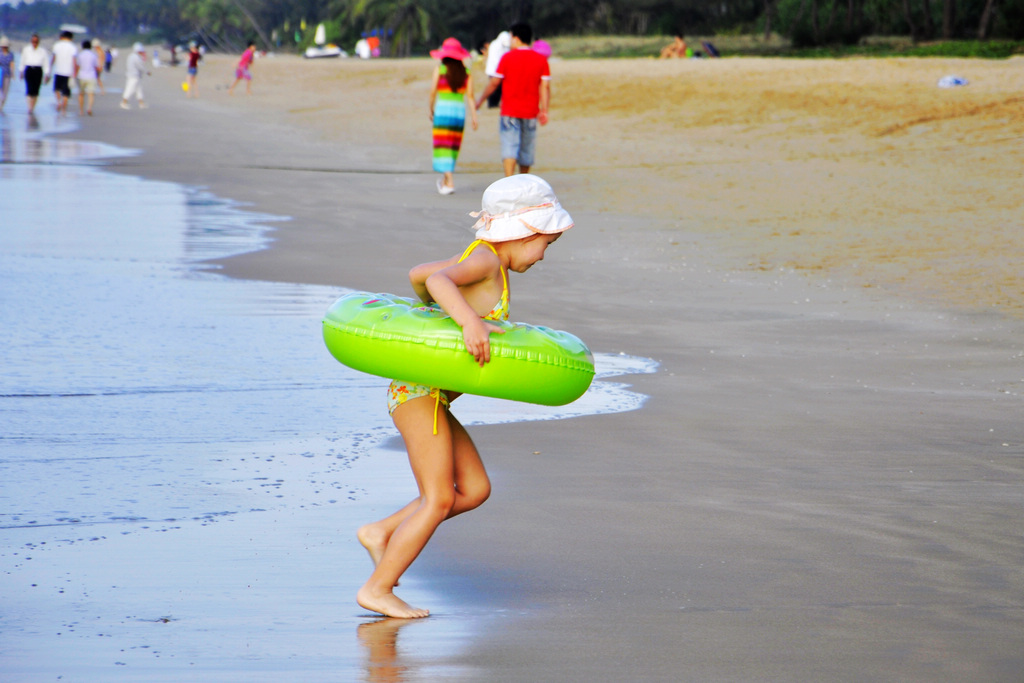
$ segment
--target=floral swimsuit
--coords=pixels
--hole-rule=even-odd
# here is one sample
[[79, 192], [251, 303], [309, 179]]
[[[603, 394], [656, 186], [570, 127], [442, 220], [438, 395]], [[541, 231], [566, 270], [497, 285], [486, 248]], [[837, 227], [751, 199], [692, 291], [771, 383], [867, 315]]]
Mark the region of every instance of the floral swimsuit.
[[[439, 388], [417, 383], [398, 380], [393, 380], [388, 389], [388, 402], [389, 414], [393, 414], [396, 409], [408, 401], [416, 398], [429, 396], [435, 399], [435, 427], [434, 432], [436, 435], [436, 418], [438, 406], [443, 405], [447, 408], [450, 402], [444, 391]], [[483, 316], [483, 320], [498, 320], [507, 321], [509, 317], [509, 291], [507, 274], [502, 267], [503, 288], [502, 295], [490, 312]], [[482, 240], [476, 240], [465, 250], [459, 260], [460, 263], [467, 258], [479, 244], [484, 244], [497, 255], [496, 251], [492, 245]]]

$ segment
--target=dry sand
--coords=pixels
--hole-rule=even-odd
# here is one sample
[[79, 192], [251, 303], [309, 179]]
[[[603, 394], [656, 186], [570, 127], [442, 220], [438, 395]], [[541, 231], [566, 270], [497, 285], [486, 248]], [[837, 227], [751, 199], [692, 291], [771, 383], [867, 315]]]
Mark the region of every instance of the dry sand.
[[[535, 172], [549, 179], [578, 224], [530, 277], [514, 278], [514, 317], [574, 330], [598, 350], [652, 357], [663, 365], [656, 375], [627, 378], [652, 398], [642, 411], [547, 424], [490, 427], [476, 432], [497, 487], [489, 505], [442, 528], [412, 571], [467, 604], [490, 604], [506, 618], [445, 666], [471, 667], [470, 680], [859, 681], [1019, 681], [1024, 662], [1022, 358], [1020, 184], [1024, 63], [965, 60], [649, 60], [555, 62], [552, 122], [541, 131]], [[253, 97], [225, 94], [234, 58], [210, 57], [200, 70], [200, 100], [186, 100], [178, 86], [182, 70], [160, 69], [149, 84], [153, 108], [145, 112], [100, 111], [77, 135], [144, 149], [142, 156], [113, 164], [121, 171], [200, 185], [292, 221], [280, 225], [273, 248], [225, 261], [225, 272], [235, 276], [401, 291], [409, 265], [463, 246], [481, 191], [498, 176], [496, 113], [483, 110], [480, 131], [467, 133], [453, 197], [438, 197], [429, 168], [428, 61], [305, 61], [277, 56], [256, 61]], [[394, 643], [402, 622], [383, 622], [378, 652], [383, 668], [422, 676]], [[942, 90], [935, 83], [949, 73], [970, 79], [967, 87]]]
[[[542, 134], [537, 172], [568, 174], [585, 181], [590, 192], [580, 198], [589, 208], [722, 238], [738, 266], [765, 269], [784, 267], [841, 276], [862, 287], [889, 286], [951, 304], [998, 308], [1018, 316], [1024, 314], [1024, 233], [1021, 229], [1020, 183], [1024, 133], [1024, 59], [998, 62], [974, 60], [819, 60], [727, 59], [668, 62], [653, 60], [582, 60], [555, 62], [553, 122]], [[259, 64], [256, 101], [242, 106], [267, 108], [281, 123], [309, 128], [333, 143], [384, 141], [409, 150], [408, 167], [424, 171], [425, 120], [430, 62], [316, 63], [296, 67], [292, 60], [268, 59]], [[493, 119], [482, 113], [483, 128], [468, 135], [459, 171], [493, 173], [497, 159]], [[947, 73], [968, 77], [970, 86], [943, 90], [935, 85]], [[482, 88], [483, 76], [477, 69], [477, 89]]]

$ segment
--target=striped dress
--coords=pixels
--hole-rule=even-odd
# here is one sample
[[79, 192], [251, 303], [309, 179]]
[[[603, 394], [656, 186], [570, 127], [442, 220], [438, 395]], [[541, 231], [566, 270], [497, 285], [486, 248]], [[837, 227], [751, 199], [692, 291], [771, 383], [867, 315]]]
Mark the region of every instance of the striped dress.
[[465, 122], [466, 106], [465, 101], [466, 85], [458, 92], [453, 92], [446, 79], [447, 66], [441, 65], [433, 116], [433, 171], [442, 173], [454, 171], [461, 144]]

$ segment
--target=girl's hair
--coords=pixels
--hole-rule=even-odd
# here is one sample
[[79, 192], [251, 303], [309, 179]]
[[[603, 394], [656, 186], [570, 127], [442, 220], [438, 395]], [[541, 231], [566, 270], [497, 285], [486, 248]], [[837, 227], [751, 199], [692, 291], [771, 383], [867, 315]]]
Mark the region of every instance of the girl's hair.
[[468, 74], [464, 65], [461, 61], [453, 58], [445, 57], [442, 61], [446, 68], [446, 72], [445, 77], [450, 88], [455, 92], [460, 91], [466, 82]]

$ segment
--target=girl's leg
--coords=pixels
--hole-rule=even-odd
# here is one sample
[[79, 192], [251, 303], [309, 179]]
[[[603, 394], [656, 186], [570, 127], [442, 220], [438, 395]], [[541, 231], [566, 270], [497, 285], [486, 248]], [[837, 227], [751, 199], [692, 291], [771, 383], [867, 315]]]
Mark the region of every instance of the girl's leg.
[[451, 188], [454, 188], [454, 174], [451, 172], [446, 172], [443, 174], [444, 178], [444, 185]]
[[491, 484], [478, 451], [468, 433], [454, 415], [446, 411], [454, 448], [456, 501], [449, 518], [476, 508], [483, 504], [489, 497], [491, 492]]
[[435, 402], [426, 396], [408, 401], [394, 412], [394, 420], [405, 441], [414, 475], [420, 492], [419, 497], [397, 513], [374, 525], [382, 535], [391, 532], [374, 572], [358, 593], [357, 600], [362, 607], [390, 616], [405, 618], [426, 617], [430, 612], [412, 607], [393, 594], [393, 589], [400, 577], [420, 553], [440, 523], [450, 517], [480, 505], [489, 496], [490, 484], [476, 450], [463, 427], [446, 410], [444, 416], [448, 419], [438, 420], [438, 434], [432, 434]]
[[[446, 520], [475, 508], [487, 500], [491, 492], [490, 482], [482, 461], [475, 446], [466, 430], [451, 413], [444, 411], [451, 430], [454, 455], [456, 499]], [[421, 504], [418, 497], [404, 507], [386, 518], [370, 524], [365, 525], [358, 530], [357, 535], [360, 542], [368, 551], [375, 565], [379, 562], [394, 531]]]
[[373, 573], [357, 594], [357, 602], [363, 607], [392, 617], [407, 618], [420, 618], [428, 615], [429, 611], [412, 607], [393, 594], [393, 589], [400, 577], [420, 553], [438, 526], [449, 514], [454, 504], [454, 468], [451, 433], [447, 420], [438, 420], [437, 435], [432, 433], [435, 401], [427, 396], [408, 400], [394, 411], [393, 419], [405, 442], [411, 467], [419, 490], [418, 504], [395, 529]]

